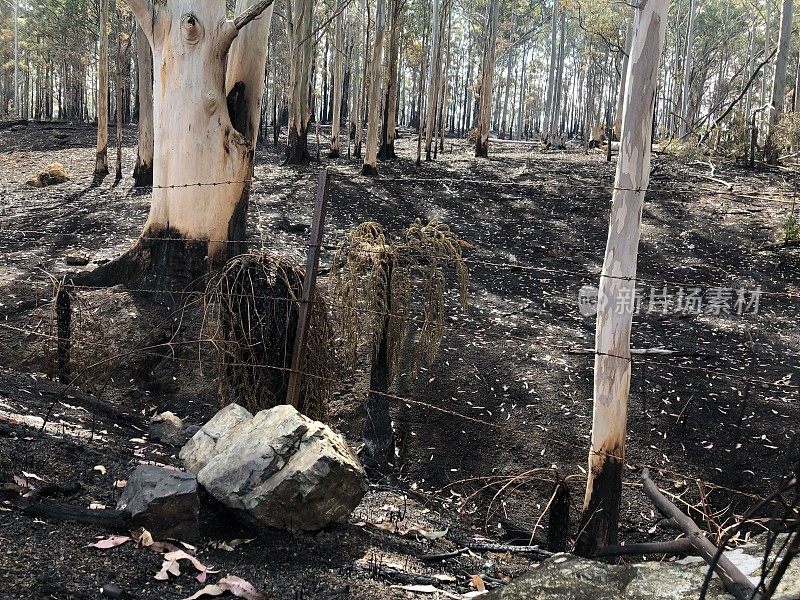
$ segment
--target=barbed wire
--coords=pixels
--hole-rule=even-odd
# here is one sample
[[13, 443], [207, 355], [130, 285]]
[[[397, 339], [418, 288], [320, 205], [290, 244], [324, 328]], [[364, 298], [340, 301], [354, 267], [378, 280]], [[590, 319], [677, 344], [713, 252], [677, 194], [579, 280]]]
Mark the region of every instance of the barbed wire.
[[[622, 462], [626, 465], [639, 469], [648, 468], [670, 476], [688, 481], [698, 482], [712, 489], [756, 500], [764, 500], [763, 496], [733, 488], [660, 465], [636, 461], [627, 456], [623, 458], [615, 454], [600, 450], [590, 450], [589, 455], [605, 456]], [[370, 388], [366, 388], [363, 393], [380, 395], [392, 401], [418, 407], [465, 420], [496, 430], [506, 430], [506, 425], [496, 423], [404, 396]], [[212, 344], [219, 343], [211, 337], [177, 342], [167, 342], [149, 347], [144, 353], [162, 358], [163, 360], [183, 362], [202, 366], [208, 362], [198, 359], [193, 359], [176, 356], [172, 353], [166, 357], [153, 351], [156, 347], [193, 346], [205, 343]], [[225, 367], [263, 368], [288, 373], [294, 372], [293, 368], [274, 365], [243, 363], [226, 363]], [[350, 380], [326, 376], [301, 370], [297, 371], [300, 375], [321, 380], [343, 386], [351, 382]], [[539, 432], [534, 432], [541, 440], [570, 448], [574, 446], [574, 440], [569, 440], [550, 434], [546, 436]], [[31, 331], [32, 334], [56, 340], [57, 336]], [[16, 329], [4, 323], [0, 323], [0, 327]], [[524, 435], [530, 435], [530, 430]]]
[[[604, 273], [595, 273], [559, 268], [552, 268], [536, 265], [522, 264], [518, 262], [504, 262], [467, 258], [460, 259], [464, 264], [495, 268], [502, 268], [519, 271], [545, 273], [549, 275], [565, 276], [566, 275], [584, 279], [604, 278], [635, 283], [639, 282], [666, 285], [682, 288], [703, 289], [719, 289], [779, 298], [793, 299], [800, 298], [800, 292], [784, 292], [764, 290], [760, 287], [750, 288], [733, 285], [729, 283], [722, 285], [718, 282], [683, 281], [665, 278], [646, 277], [638, 275], [634, 276], [615, 275]], [[253, 243], [253, 239], [219, 239], [178, 237], [174, 238], [151, 236], [134, 236], [134, 240], [142, 240], [163, 243], [183, 243], [190, 242], [244, 244]], [[40, 230], [0, 228], [0, 234], [11, 233], [19, 235], [62, 236], [75, 236], [86, 235], [83, 233], [53, 232]], [[360, 253], [385, 255], [385, 251], [358, 248]], [[457, 262], [457, 258], [439, 258], [440, 262], [448, 264]], [[322, 247], [327, 250], [335, 250], [337, 246], [326, 245]]]
[[[770, 388], [789, 390], [800, 390], [800, 385], [770, 381], [704, 367], [671, 363], [648, 359], [641, 364], [700, 372], [713, 377], [724, 379], [732, 379]], [[365, 307], [356, 307], [328, 301], [311, 299], [306, 301], [300, 299], [281, 296], [259, 295], [260, 299], [293, 303], [308, 302], [309, 304], [318, 302], [329, 308], [333, 307], [354, 310], [358, 313], [386, 317], [386, 312]], [[543, 345], [539, 337], [524, 337], [506, 333], [495, 333], [484, 330], [482, 334], [497, 339], [527, 343], [535, 343], [538, 347]], [[611, 357], [639, 364], [639, 360], [630, 355], [623, 355], [595, 350], [582, 350], [580, 354]], [[203, 291], [186, 291], [168, 292], [168, 294], [186, 297], [198, 298], [203, 296]], [[30, 335], [42, 335], [37, 331], [17, 328], [7, 323], [0, 323], [0, 327], [13, 330]], [[412, 317], [407, 318], [409, 322], [421, 326], [438, 324], [434, 320]], [[577, 349], [573, 346], [554, 344], [549, 344], [545, 347], [564, 351], [568, 354], [574, 353]], [[136, 292], [153, 293], [165, 293], [152, 287], [126, 290], [132, 293]], [[109, 289], [102, 286], [70, 286], [73, 289], [86, 289], [96, 291]], [[230, 297], [249, 298], [247, 294], [230, 293]]]

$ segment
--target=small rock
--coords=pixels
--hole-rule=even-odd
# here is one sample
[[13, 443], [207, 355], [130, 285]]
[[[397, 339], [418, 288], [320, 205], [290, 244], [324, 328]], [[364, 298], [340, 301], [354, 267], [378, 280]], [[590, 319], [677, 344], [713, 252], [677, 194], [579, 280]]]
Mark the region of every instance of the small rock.
[[90, 262], [88, 257], [84, 255], [78, 254], [73, 255], [67, 255], [65, 258], [65, 263], [70, 266], [85, 266]]
[[230, 428], [214, 447], [214, 453], [196, 473], [200, 484], [218, 501], [246, 515], [247, 519], [264, 526], [282, 528], [292, 531], [316, 531], [332, 523], [345, 522], [367, 491], [367, 479], [363, 469], [342, 438], [321, 422], [311, 420], [289, 405], [281, 405], [260, 412], [250, 419]]
[[160, 441], [175, 446], [180, 446], [185, 443], [187, 438], [184, 433], [184, 426], [182, 420], [170, 411], [165, 411], [151, 418], [149, 424], [149, 435], [151, 439]]
[[63, 183], [69, 180], [64, 167], [61, 163], [56, 162], [46, 166], [44, 170], [35, 177], [27, 182], [31, 187], [43, 187]]
[[199, 538], [198, 522], [199, 502], [196, 477], [192, 474], [177, 470], [153, 465], [139, 465], [129, 477], [116, 509], [126, 511], [131, 514], [134, 523], [148, 529], [157, 539], [169, 537], [185, 541], [192, 541]]
[[240, 405], [233, 403], [222, 409], [194, 434], [182, 449], [179, 455], [188, 471], [197, 474], [216, 453], [217, 442], [228, 432], [242, 423], [253, 418], [252, 414]]

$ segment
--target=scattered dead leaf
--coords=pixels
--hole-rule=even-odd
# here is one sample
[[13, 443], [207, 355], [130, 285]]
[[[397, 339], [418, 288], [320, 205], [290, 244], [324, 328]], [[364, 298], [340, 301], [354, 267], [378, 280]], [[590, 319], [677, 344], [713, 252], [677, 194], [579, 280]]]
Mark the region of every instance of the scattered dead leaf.
[[238, 577], [229, 575], [221, 579], [215, 584], [208, 585], [184, 600], [195, 600], [204, 596], [218, 596], [223, 594], [229, 592], [236, 597], [243, 598], [247, 600], [260, 600], [262, 596], [253, 585], [245, 580]]
[[115, 535], [100, 539], [93, 543], [88, 544], [86, 547], [92, 547], [102, 549], [108, 549], [116, 547], [133, 540], [130, 536]]

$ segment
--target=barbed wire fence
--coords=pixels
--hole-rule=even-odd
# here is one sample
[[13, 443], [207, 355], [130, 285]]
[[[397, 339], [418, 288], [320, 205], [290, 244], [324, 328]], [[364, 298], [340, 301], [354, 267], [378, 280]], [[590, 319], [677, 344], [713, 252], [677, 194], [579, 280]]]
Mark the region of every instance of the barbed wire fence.
[[[768, 551], [763, 564], [760, 590], [763, 594], [774, 593], [773, 581], [785, 572], [788, 563], [784, 558], [796, 553], [800, 533], [797, 492], [797, 473], [792, 480], [790, 455], [797, 452], [797, 435], [795, 431], [791, 443], [786, 446], [787, 469], [779, 490], [769, 494], [744, 490], [659, 464], [627, 457], [624, 462], [631, 469], [652, 469], [667, 477], [695, 484], [699, 489], [711, 490], [755, 504], [753, 510], [740, 515], [725, 513], [733, 525], [718, 524], [716, 533], [722, 548], [747, 528], [763, 528], [770, 536], [770, 549], [778, 543], [779, 559]], [[686, 280], [637, 276], [625, 279], [636, 284], [652, 284], [651, 294], [624, 299], [640, 309], [646, 300], [665, 314], [671, 309], [682, 314], [701, 314], [720, 317], [756, 314], [762, 298], [784, 300], [793, 306], [800, 295], [795, 289], [765, 289], [757, 282], [734, 287], [731, 282]], [[661, 348], [635, 348], [629, 356], [618, 356], [643, 370], [677, 370], [710, 382], [725, 380], [746, 385], [737, 412], [735, 448], [730, 449], [735, 457], [748, 404], [758, 394], [782, 393], [794, 399], [795, 409], [800, 395], [800, 384], [794, 382], [794, 371], [776, 380], [758, 373], [755, 342], [740, 372], [696, 365], [685, 352]], [[147, 335], [133, 347], [116, 354], [109, 353], [108, 342], [85, 335], [71, 346], [83, 344], [88, 358], [94, 351], [99, 360], [86, 359], [84, 371], [67, 382], [64, 393], [94, 371], [103, 370], [100, 387], [94, 391], [99, 396], [109, 383], [113, 370], [134, 353], [149, 355], [160, 361], [173, 361], [202, 370], [209, 362], [202, 354], [220, 341], [209, 336], [147, 344]], [[608, 274], [521, 263], [517, 261], [483, 260], [466, 256], [463, 261], [469, 266], [520, 272], [543, 283], [552, 285], [554, 277], [595, 284], [602, 277], [616, 277]], [[358, 392], [383, 395], [392, 403], [424, 411], [430, 411], [492, 430], [505, 430], [506, 424], [497, 420], [479, 417], [416, 397], [366, 388]], [[479, 334], [499, 343], [509, 344], [535, 352], [560, 352], [562, 357], [603, 354], [596, 350], [569, 344], [559, 344], [505, 331], [493, 331], [486, 327]], [[55, 305], [61, 288], [73, 295], [107, 289], [101, 286], [71, 285], [66, 280], [48, 279], [43, 281], [30, 281], [31, 292], [45, 305]], [[0, 321], [0, 328], [20, 336], [20, 344], [31, 338], [52, 344], [63, 343], [63, 337], [52, 324], [41, 320], [36, 324], [14, 324]], [[671, 193], [709, 193], [744, 201], [756, 199], [779, 203], [795, 203], [773, 193], [691, 188], [656, 188], [647, 189], [648, 194]], [[467, 185], [487, 184], [500, 186], [533, 187], [543, 182], [505, 182], [467, 179], [398, 178], [380, 180], [389, 185], [452, 183]], [[37, 237], [64, 235], [42, 229], [0, 227], [0, 235], [8, 241], [24, 244], [35, 242]], [[704, 497], [700, 503], [689, 500], [685, 485], [679, 492], [665, 492], [704, 521], [715, 521]], [[191, 306], [202, 306], [203, 292], [188, 290], [167, 292], [176, 308], [171, 317]], [[146, 188], [151, 190], [230, 185], [249, 185], [262, 179], [254, 178], [246, 181], [202, 182]], [[557, 435], [552, 431], [540, 431], [535, 434], [541, 443], [573, 447], [576, 441]], [[516, 485], [521, 481], [520, 474], [482, 478], [481, 485], [508, 489], [509, 479]], [[448, 331], [468, 334], [476, 321], [470, 316], [447, 322]], [[339, 389], [353, 388], [353, 377], [323, 377]], [[656, 286], [677, 288], [676, 302], [653, 293]], [[290, 366], [247, 364], [233, 366], [291, 372]], [[765, 526], [758, 512], [766, 507], [772, 510], [776, 527]], [[132, 293], [165, 295], [165, 290], [144, 287], [127, 290]], [[43, 430], [61, 397], [56, 397], [43, 420]], [[429, 319], [413, 317], [409, 321], [418, 328], [431, 323]], [[267, 300], [290, 303], [299, 301], [281, 296], [264, 296]], [[593, 184], [593, 190], [612, 192], [623, 188]], [[364, 307], [355, 307], [359, 314], [369, 316], [372, 311]], [[327, 309], [343, 308], [330, 300], [325, 300]], [[313, 372], [298, 371], [304, 377], [321, 377]], [[525, 312], [524, 307], [502, 316]], [[183, 348], [188, 348], [194, 356], [185, 356]], [[579, 298], [577, 293], [573, 295], [577, 311]], [[219, 240], [250, 243], [254, 240]], [[159, 238], [144, 238], [153, 240], [183, 242]], [[684, 415], [685, 407], [678, 415], [678, 424]], [[592, 309], [590, 296], [587, 305], [580, 308]], [[655, 359], [665, 356], [684, 360]]]

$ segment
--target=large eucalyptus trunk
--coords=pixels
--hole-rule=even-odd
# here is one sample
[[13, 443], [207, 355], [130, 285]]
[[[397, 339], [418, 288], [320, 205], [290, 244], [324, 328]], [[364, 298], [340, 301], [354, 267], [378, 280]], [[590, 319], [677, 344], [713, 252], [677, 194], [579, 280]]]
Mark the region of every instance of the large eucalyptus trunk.
[[314, 41], [313, 36], [313, 0], [286, 0], [286, 11], [287, 40], [289, 47], [289, 66], [288, 99], [289, 108], [288, 139], [286, 161], [289, 165], [308, 162], [311, 158], [307, 146], [308, 128], [310, 121], [310, 82]]
[[367, 122], [368, 126], [365, 153], [362, 170], [363, 175], [375, 176], [378, 174], [377, 165], [377, 154], [378, 134], [381, 123], [381, 72], [383, 48], [385, 33], [385, 8], [386, 0], [377, 0], [375, 23], [375, 37], [372, 52], [372, 58], [370, 68], [370, 88], [368, 102]]
[[344, 33], [342, 9], [338, 9], [339, 13], [336, 17], [335, 21], [334, 50], [333, 100], [332, 125], [329, 158], [338, 158], [341, 153], [341, 142], [340, 138], [342, 98], [343, 91], [344, 59]]
[[768, 130], [764, 148], [765, 161], [769, 163], [776, 163], [780, 149], [774, 139], [774, 132], [783, 111], [784, 95], [789, 54], [789, 44], [792, 31], [793, 0], [783, 0], [781, 15], [781, 25], [779, 34], [778, 49], [775, 62], [770, 108]]
[[476, 157], [488, 157], [488, 141], [490, 130], [491, 104], [496, 52], [496, 42], [499, 13], [499, 0], [491, 0], [487, 17], [486, 40], [481, 74], [478, 125], [475, 153]]
[[108, 136], [109, 114], [108, 97], [109, 89], [108, 78], [109, 44], [108, 30], [109, 20], [109, 0], [100, 0], [100, 21], [98, 67], [97, 118], [97, 134], [96, 159], [94, 173], [97, 178], [109, 174], [108, 163]]
[[153, 96], [154, 135], [153, 191], [150, 212], [140, 238], [126, 254], [97, 270], [94, 276], [103, 282], [144, 280], [163, 288], [183, 287], [243, 248], [247, 204], [260, 111], [270, 19], [270, 12], [255, 22], [237, 40], [238, 31], [267, 8], [267, 0], [238, 0], [239, 17], [227, 21], [225, 0], [160, 0], [152, 4], [144, 0], [127, 0], [152, 47], [155, 72]]
[[135, 187], [152, 185], [153, 179], [153, 154], [154, 150], [153, 113], [153, 84], [152, 51], [147, 36], [140, 26], [137, 26], [136, 45], [138, 64], [137, 68], [139, 109], [138, 120], [138, 146], [136, 163], [133, 175]]
[[643, 202], [649, 180], [656, 81], [666, 25], [668, 0], [642, 0], [635, 12], [633, 37], [623, 112], [620, 146], [612, 203], [606, 252], [598, 292], [595, 355], [593, 424], [589, 464], [581, 527], [576, 547], [576, 553], [586, 556], [594, 555], [599, 548], [616, 543], [621, 498], [631, 365], [630, 344], [639, 239]]

